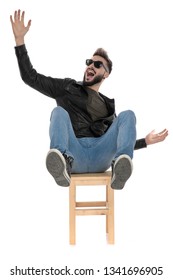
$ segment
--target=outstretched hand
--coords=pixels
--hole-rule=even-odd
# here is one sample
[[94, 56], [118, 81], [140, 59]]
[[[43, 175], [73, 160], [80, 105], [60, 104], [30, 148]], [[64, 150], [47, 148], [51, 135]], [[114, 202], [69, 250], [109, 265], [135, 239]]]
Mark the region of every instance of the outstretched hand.
[[154, 144], [165, 140], [165, 139], [168, 135], [168, 131], [169, 130], [165, 129], [164, 130], [158, 133], [155, 133], [155, 130], [153, 130], [145, 137], [145, 141], [147, 145], [152, 144]]
[[25, 13], [23, 10], [22, 14], [20, 10], [14, 12], [14, 21], [12, 15], [10, 15], [10, 19], [12, 26], [12, 28], [14, 35], [17, 47], [18, 46], [24, 44], [24, 37], [28, 31], [31, 25], [31, 21], [30, 19], [25, 27], [24, 22]]

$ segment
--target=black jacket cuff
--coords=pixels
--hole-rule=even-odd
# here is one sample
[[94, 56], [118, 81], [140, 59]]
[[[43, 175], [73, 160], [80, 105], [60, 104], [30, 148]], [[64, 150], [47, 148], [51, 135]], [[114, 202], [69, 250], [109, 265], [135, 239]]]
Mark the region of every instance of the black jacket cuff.
[[146, 141], [145, 143], [145, 138], [141, 138], [143, 139], [136, 140], [135, 147], [134, 148], [135, 150], [143, 148], [146, 148], [147, 146]]

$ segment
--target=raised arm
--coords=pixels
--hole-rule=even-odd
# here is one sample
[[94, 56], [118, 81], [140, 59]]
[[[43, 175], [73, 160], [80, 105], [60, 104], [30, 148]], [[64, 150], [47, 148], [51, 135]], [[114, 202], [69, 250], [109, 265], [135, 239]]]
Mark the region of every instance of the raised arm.
[[16, 46], [19, 46], [24, 44], [24, 38], [29, 29], [31, 25], [31, 21], [30, 19], [25, 27], [24, 21], [25, 13], [23, 10], [22, 14], [20, 10], [14, 12], [14, 17], [12, 17], [12, 15], [10, 15], [10, 19], [12, 26], [13, 33], [15, 38]]
[[31, 21], [30, 19], [25, 27], [25, 25], [24, 21], [25, 17], [25, 11], [21, 12], [20, 10], [14, 12], [14, 16], [10, 15], [10, 19], [16, 43], [15, 50], [21, 77], [24, 82], [29, 86], [38, 91], [49, 97], [56, 99], [58, 95], [59, 96], [64, 93], [63, 88], [64, 84], [64, 80], [59, 78], [53, 78], [49, 76], [46, 76], [42, 74], [37, 72], [35, 68], [33, 68], [33, 66], [28, 55], [24, 40], [25, 36], [29, 30], [29, 29], [31, 25]]

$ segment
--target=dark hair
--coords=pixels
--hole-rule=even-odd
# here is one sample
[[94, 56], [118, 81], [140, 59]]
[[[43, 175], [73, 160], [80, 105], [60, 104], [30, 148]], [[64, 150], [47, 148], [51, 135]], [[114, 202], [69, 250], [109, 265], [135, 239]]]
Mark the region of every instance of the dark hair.
[[107, 64], [109, 71], [110, 74], [112, 70], [112, 62], [108, 56], [107, 52], [102, 48], [98, 48], [94, 53], [93, 56], [97, 56], [96, 55], [103, 57], [107, 62]]

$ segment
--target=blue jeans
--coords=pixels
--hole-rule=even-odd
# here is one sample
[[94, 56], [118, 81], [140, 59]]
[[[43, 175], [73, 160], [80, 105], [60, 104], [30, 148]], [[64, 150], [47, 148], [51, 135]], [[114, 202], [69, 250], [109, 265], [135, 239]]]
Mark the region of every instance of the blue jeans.
[[99, 137], [89, 137], [77, 138], [75, 135], [68, 112], [59, 106], [53, 110], [51, 115], [50, 130], [50, 149], [54, 148], [74, 158], [72, 169], [72, 173], [76, 173], [103, 172], [110, 168], [113, 159], [117, 158], [120, 154], [126, 154], [133, 158], [134, 147], [136, 140], [136, 118], [133, 112], [129, 110], [121, 112], [113, 122], [105, 134]]

